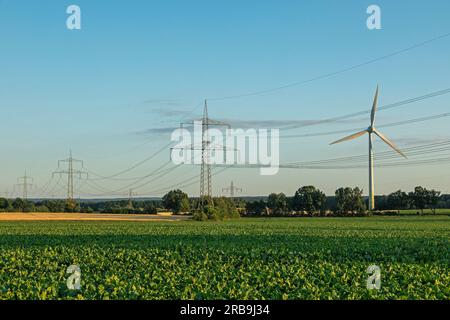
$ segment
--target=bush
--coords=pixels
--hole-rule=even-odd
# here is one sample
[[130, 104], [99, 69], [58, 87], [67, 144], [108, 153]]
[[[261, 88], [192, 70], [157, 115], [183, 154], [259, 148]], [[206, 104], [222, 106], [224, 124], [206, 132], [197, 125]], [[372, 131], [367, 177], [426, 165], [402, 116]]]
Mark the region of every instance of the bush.
[[195, 211], [193, 215], [193, 219], [197, 221], [204, 221], [208, 220], [208, 218], [207, 214], [202, 211]]
[[213, 220], [217, 221], [220, 220], [239, 218], [240, 216], [235, 204], [232, 200], [224, 197], [209, 199], [205, 199], [206, 204], [204, 207], [203, 211], [199, 210], [194, 212], [193, 219], [198, 221]]

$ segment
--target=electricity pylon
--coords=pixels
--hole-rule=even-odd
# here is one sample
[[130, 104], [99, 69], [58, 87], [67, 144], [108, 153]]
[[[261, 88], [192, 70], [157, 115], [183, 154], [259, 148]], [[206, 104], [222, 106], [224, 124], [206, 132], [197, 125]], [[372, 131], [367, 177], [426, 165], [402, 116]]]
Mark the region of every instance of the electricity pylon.
[[[223, 150], [225, 155], [227, 150], [225, 146], [216, 145], [212, 146], [209, 136], [209, 128], [214, 126], [231, 128], [230, 124], [209, 118], [207, 100], [204, 101], [204, 109], [202, 118], [186, 124], [195, 124], [195, 121], [201, 121], [201, 136], [202, 138], [201, 145], [192, 145], [185, 147], [179, 147], [180, 149], [195, 150], [201, 150], [201, 162], [200, 183], [199, 210], [204, 207], [206, 199], [212, 198], [212, 183], [211, 164], [210, 160], [211, 150], [217, 149]], [[180, 124], [182, 128], [184, 123]]]
[[232, 182], [231, 180], [231, 185], [228, 187], [222, 189], [222, 192], [229, 192], [231, 200], [232, 199], [234, 199], [235, 193], [236, 192], [242, 192], [242, 188], [241, 188], [234, 186], [233, 180]]
[[[26, 171], [25, 170], [24, 176], [20, 177], [17, 179], [18, 183], [17, 182], [16, 186], [21, 188], [22, 190], [22, 199], [26, 201], [28, 200], [28, 189], [33, 187], [34, 186], [32, 182], [33, 182], [33, 178], [27, 175]], [[31, 181], [31, 183], [28, 182]]]
[[[209, 122], [207, 106], [207, 101], [205, 100], [204, 110], [203, 114], [202, 123], [202, 152], [201, 154], [202, 158], [201, 165], [200, 188], [200, 195], [201, 201], [206, 196], [210, 198], [212, 195], [211, 170], [210, 159], [210, 152], [209, 148], [210, 144], [208, 132], [209, 126]], [[206, 184], [206, 191], [205, 188], [205, 182]]]
[[72, 152], [71, 150], [68, 159], [58, 160], [58, 168], [61, 168], [61, 163], [67, 163], [67, 170], [64, 170], [53, 172], [53, 177], [56, 173], [60, 175], [66, 174], [68, 178], [67, 187], [67, 203], [70, 207], [75, 205], [74, 194], [74, 186], [73, 181], [75, 174], [81, 178], [84, 174], [88, 179], [88, 173], [83, 171], [74, 169], [74, 163], [81, 163], [81, 169], [84, 165], [82, 160], [77, 160], [72, 157]]
[[133, 196], [137, 195], [137, 193], [133, 192], [133, 189], [129, 189], [128, 198], [128, 209], [133, 209], [133, 204], [132, 202]]

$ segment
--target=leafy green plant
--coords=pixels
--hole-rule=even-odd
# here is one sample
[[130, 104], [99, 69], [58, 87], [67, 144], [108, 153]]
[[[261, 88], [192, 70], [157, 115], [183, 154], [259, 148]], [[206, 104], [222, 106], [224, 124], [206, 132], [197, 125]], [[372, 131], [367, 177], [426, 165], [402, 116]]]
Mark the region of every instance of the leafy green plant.
[[[407, 217], [315, 218], [250, 218], [219, 222], [209, 221], [204, 223], [193, 221], [167, 222], [0, 222], [0, 299], [450, 299], [450, 259], [449, 244], [450, 219], [446, 217]], [[81, 291], [71, 291], [66, 288], [67, 267], [74, 264], [81, 267]], [[373, 264], [381, 266], [381, 290], [366, 290], [367, 267]]]

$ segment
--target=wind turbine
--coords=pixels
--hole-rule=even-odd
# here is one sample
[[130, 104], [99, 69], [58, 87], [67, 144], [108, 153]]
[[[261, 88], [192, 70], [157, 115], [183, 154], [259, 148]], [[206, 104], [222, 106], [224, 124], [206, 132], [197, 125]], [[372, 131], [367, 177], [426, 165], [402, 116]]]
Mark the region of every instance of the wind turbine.
[[398, 153], [405, 158], [407, 158], [405, 154], [392, 142], [376, 129], [374, 125], [375, 123], [375, 117], [377, 109], [378, 96], [379, 90], [378, 85], [377, 87], [371, 112], [371, 121], [370, 126], [366, 129], [331, 143], [331, 145], [355, 139], [367, 133], [368, 133], [369, 137], [369, 210], [374, 210], [374, 172], [373, 163], [374, 165], [373, 139], [372, 134], [376, 135], [383, 141]]

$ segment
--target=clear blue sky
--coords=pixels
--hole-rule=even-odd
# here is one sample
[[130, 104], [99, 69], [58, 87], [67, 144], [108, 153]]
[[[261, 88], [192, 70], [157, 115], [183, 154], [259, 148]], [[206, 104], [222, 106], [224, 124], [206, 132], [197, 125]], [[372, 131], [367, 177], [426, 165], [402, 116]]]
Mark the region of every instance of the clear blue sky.
[[[147, 157], [168, 142], [169, 134], [155, 132], [177, 126], [181, 119], [190, 119], [199, 115], [201, 107], [189, 113], [205, 99], [258, 91], [315, 77], [373, 59], [450, 32], [450, 2], [446, 0], [420, 1], [255, 1], [112, 1], [54, 0], [42, 1], [0, 0], [0, 104], [2, 112], [0, 147], [1, 151], [0, 192], [9, 190], [26, 168], [41, 188], [57, 168], [57, 160], [65, 158], [71, 148], [76, 158], [83, 159], [87, 168], [102, 175], [110, 175], [127, 168]], [[266, 94], [229, 100], [210, 100], [210, 117], [232, 122], [291, 121], [317, 120], [369, 109], [376, 85], [380, 83], [380, 106], [450, 87], [450, 36], [402, 54], [326, 79]], [[277, 176], [261, 177], [254, 169], [231, 169], [214, 178], [214, 192], [217, 196], [231, 180], [244, 189], [244, 194], [257, 195], [277, 191], [291, 195], [301, 185], [314, 184], [330, 195], [339, 186], [359, 186], [367, 191], [367, 168], [348, 170], [281, 170]], [[419, 184], [449, 192], [450, 165], [376, 169], [376, 192], [387, 193], [402, 188], [408, 190]], [[367, 153], [367, 139], [331, 147], [328, 143], [344, 135], [284, 140], [281, 146], [281, 162], [318, 160]], [[450, 138], [449, 117], [438, 120], [382, 129], [384, 133], [401, 147], [413, 143], [427, 143]], [[448, 112], [450, 95], [435, 98], [379, 113], [378, 124], [382, 124]], [[193, 176], [199, 167], [185, 167], [135, 192], [154, 196], [152, 192]], [[350, 121], [310, 127], [286, 132], [295, 134], [363, 127], [368, 126], [368, 116]], [[82, 12], [82, 31], [69, 31], [66, 27], [66, 8], [71, 4], [80, 5]], [[371, 4], [380, 5], [382, 12], [382, 30], [369, 31], [366, 27], [366, 8]], [[170, 158], [168, 151], [122, 177], [138, 177], [150, 172]], [[97, 181], [102, 188], [117, 189], [130, 181]], [[84, 186], [78, 193], [93, 194], [100, 191]], [[185, 189], [191, 195], [198, 195], [197, 184]], [[389, 150], [376, 142], [376, 152]], [[54, 193], [63, 195], [62, 185], [54, 188]]]

